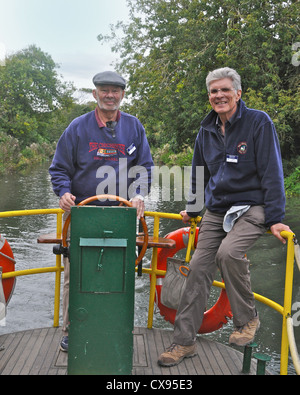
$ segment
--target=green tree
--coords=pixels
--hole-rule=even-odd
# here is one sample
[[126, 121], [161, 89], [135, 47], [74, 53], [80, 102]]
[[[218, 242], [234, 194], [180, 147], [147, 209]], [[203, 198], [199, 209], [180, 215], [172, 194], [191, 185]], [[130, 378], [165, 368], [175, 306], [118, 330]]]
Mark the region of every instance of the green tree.
[[275, 121], [280, 138], [284, 157], [289, 158], [299, 152], [300, 140], [298, 136], [299, 124], [299, 68], [291, 63], [294, 43], [300, 42], [299, 27], [299, 1], [231, 0], [127, 0], [130, 13], [130, 23], [126, 25], [122, 21], [112, 28], [111, 35], [98, 37], [100, 41], [108, 40], [112, 43], [112, 50], [120, 54], [120, 60], [116, 67], [128, 77], [130, 99], [129, 104], [131, 112], [136, 113], [145, 125], [151, 145], [160, 146], [168, 142], [174, 151], [180, 151], [185, 144], [193, 145], [201, 120], [210, 109], [207, 98], [205, 79], [208, 72], [213, 69], [226, 66], [235, 68], [242, 75], [244, 98], [248, 105], [268, 112]]
[[21, 146], [25, 146], [33, 142], [46, 140], [51, 141], [51, 131], [48, 127], [55, 111], [73, 103], [71, 95], [73, 92], [73, 87], [61, 82], [56, 70], [58, 66], [53, 62], [52, 57], [33, 45], [8, 57], [5, 62], [5, 66], [0, 68], [0, 129], [8, 135], [12, 136], [18, 139]]

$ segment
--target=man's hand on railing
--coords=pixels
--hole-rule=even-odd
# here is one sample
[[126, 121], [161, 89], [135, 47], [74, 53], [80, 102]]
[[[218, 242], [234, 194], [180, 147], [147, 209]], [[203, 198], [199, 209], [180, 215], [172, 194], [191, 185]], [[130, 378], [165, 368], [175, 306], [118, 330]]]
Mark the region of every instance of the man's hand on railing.
[[272, 225], [270, 228], [271, 233], [277, 238], [284, 244], [286, 244], [286, 239], [283, 238], [280, 233], [283, 231], [285, 231], [293, 233], [291, 229], [287, 225], [280, 223], [279, 223]]

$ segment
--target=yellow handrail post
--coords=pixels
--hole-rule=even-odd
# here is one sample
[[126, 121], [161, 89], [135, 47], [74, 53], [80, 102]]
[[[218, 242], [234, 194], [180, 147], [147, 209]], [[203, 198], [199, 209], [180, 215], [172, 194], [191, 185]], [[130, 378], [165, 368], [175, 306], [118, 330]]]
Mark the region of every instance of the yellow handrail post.
[[185, 258], [186, 263], [189, 263], [191, 259], [191, 251], [195, 249], [195, 241], [197, 224], [201, 221], [201, 217], [197, 216], [199, 217], [193, 218], [191, 218], [190, 225], [190, 231], [187, 249], [186, 256], [186, 260]]
[[283, 314], [282, 335], [281, 348], [281, 352], [280, 375], [287, 375], [288, 367], [288, 362], [289, 346], [287, 328], [287, 318], [291, 315], [292, 297], [293, 282], [294, 262], [294, 246], [293, 239], [295, 235], [291, 232], [281, 231], [281, 236], [287, 239], [287, 247], [286, 270], [285, 286], [284, 299]]
[[[295, 254], [294, 253], [294, 239], [295, 235], [291, 232], [282, 231], [280, 235], [287, 240], [286, 268], [284, 298], [284, 305], [282, 306], [277, 303], [258, 294], [254, 294], [255, 299], [267, 305], [280, 313], [283, 317], [281, 347], [280, 374], [287, 375], [288, 367], [289, 348], [288, 327], [288, 320], [291, 316], [293, 285], [294, 263]], [[60, 294], [61, 282], [61, 274], [64, 269], [61, 264], [61, 254], [56, 257], [56, 267], [45, 267], [4, 273], [1, 278], [5, 279], [35, 274], [50, 273], [55, 273], [54, 319], [53, 320], [53, 326], [58, 328], [59, 324]], [[153, 324], [153, 318], [157, 276], [164, 276], [166, 272], [157, 268], [157, 264], [158, 247], [153, 248], [151, 267], [143, 269], [143, 273], [151, 275], [148, 317], [148, 328], [151, 329]], [[0, 212], [0, 218], [21, 216], [40, 215], [56, 214], [57, 218], [56, 231], [57, 238], [61, 238], [62, 226], [62, 219], [63, 211], [60, 209], [42, 209], [38, 210], [25, 210], [5, 212]], [[153, 240], [159, 240], [159, 234], [160, 218], [164, 218], [181, 220], [183, 218], [178, 214], [145, 212], [145, 216], [150, 216], [154, 218]], [[195, 231], [197, 224], [201, 219], [199, 216], [191, 225], [191, 229], [186, 259], [189, 260], [191, 250], [194, 246]], [[221, 288], [225, 288], [225, 284], [215, 281], [213, 285]]]
[[[148, 322], [147, 326], [150, 330], [153, 324], [154, 304], [155, 300], [156, 284], [157, 276], [159, 272], [157, 268], [157, 257], [158, 249], [153, 247], [151, 266], [150, 296], [149, 297]], [[182, 219], [181, 215], [179, 214], [145, 212], [145, 217], [146, 215], [154, 217], [153, 240], [158, 240], [159, 234], [159, 230], [160, 218], [168, 218], [180, 220]], [[201, 217], [198, 217], [191, 221], [191, 229], [187, 251], [187, 259], [190, 260], [190, 252], [194, 247], [194, 243], [196, 231], [197, 223], [201, 221]]]
[[[152, 271], [150, 283], [149, 307], [148, 312], [148, 323], [147, 325], [148, 329], [151, 329], [153, 324], [154, 305], [155, 299], [156, 284], [157, 268], [157, 247], [155, 247], [154, 249], [153, 247], [152, 260], [151, 265]], [[158, 239], [159, 233], [159, 227], [160, 217], [158, 216], [154, 216], [154, 220], [153, 239]]]
[[[27, 275], [36, 274], [46, 273], [51, 272], [55, 272], [55, 285], [54, 308], [54, 313], [53, 326], [55, 327], [59, 326], [59, 318], [60, 296], [61, 274], [63, 269], [61, 266], [61, 256], [56, 256], [56, 267], [46, 268], [32, 269], [22, 270], [3, 274], [3, 279]], [[57, 237], [61, 237], [62, 223], [62, 218], [63, 210], [59, 209], [46, 209], [26, 210], [8, 211], [4, 212], [0, 212], [0, 218], [15, 217], [24, 216], [43, 215], [56, 214], [57, 218]]]

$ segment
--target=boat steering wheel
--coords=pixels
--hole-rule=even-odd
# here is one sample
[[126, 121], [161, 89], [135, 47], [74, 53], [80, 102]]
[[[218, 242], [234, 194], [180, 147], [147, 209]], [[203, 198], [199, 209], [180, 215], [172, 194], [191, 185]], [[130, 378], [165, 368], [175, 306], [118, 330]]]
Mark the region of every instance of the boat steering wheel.
[[[107, 199], [119, 201], [121, 206], [124, 204], [129, 207], [132, 207], [132, 203], [125, 199], [119, 196], [113, 195], [96, 195], [86, 199], [79, 203], [78, 206], [83, 206], [92, 202], [96, 200]], [[148, 233], [148, 229], [144, 217], [140, 218], [143, 229], [144, 237], [144, 241], [140, 252], [135, 262], [136, 267], [140, 263], [147, 249], [149, 236]], [[67, 234], [71, 219], [70, 214], [65, 221], [62, 233], [62, 245], [64, 248], [68, 248], [67, 239]]]

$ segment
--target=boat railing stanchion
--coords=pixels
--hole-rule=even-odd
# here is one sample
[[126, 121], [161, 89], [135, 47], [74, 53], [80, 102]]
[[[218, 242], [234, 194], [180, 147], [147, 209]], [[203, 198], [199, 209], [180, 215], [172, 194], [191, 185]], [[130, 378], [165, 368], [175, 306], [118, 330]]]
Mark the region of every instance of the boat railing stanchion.
[[266, 365], [266, 363], [270, 361], [271, 359], [271, 357], [265, 354], [260, 353], [256, 353], [253, 355], [256, 360], [257, 358], [257, 370], [256, 374], [259, 375], [265, 375]]
[[253, 349], [257, 347], [257, 345], [256, 343], [252, 343], [250, 344], [245, 346], [244, 351], [243, 364], [242, 373], [246, 374], [250, 372], [251, 365], [252, 353]]

